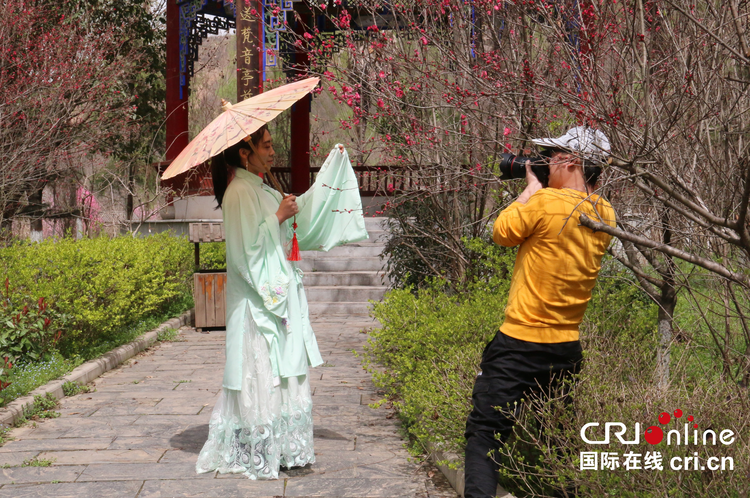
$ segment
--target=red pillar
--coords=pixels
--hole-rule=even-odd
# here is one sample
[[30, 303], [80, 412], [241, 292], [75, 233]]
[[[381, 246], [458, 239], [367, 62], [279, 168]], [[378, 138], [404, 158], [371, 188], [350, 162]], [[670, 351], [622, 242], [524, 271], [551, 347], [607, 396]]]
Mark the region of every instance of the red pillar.
[[167, 0], [166, 66], [166, 161], [172, 161], [189, 144], [188, 127], [188, 92], [186, 84], [182, 97], [180, 95], [180, 68], [179, 35], [180, 23], [179, 8], [176, 0]]
[[[310, 187], [310, 114], [311, 96], [306, 96], [291, 108], [291, 124], [290, 128], [291, 140], [290, 150], [291, 156], [291, 188], [294, 193], [299, 194], [303, 193]], [[307, 75], [309, 60], [307, 50], [303, 47], [297, 49], [296, 56], [295, 72], [300, 78]], [[305, 24], [310, 26], [310, 16], [303, 15], [301, 21]], [[302, 35], [304, 27], [296, 31]]]

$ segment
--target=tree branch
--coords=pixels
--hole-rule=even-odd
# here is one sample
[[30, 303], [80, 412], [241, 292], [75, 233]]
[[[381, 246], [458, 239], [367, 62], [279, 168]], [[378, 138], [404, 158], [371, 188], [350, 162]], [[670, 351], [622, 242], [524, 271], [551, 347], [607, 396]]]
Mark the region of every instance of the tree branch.
[[603, 223], [592, 220], [582, 212], [580, 215], [580, 224], [595, 231], [602, 231], [623, 240], [627, 240], [635, 244], [654, 249], [670, 256], [675, 257], [694, 264], [735, 282], [745, 287], [750, 288], [750, 280], [747, 276], [733, 272], [721, 265], [710, 260], [689, 253], [665, 244], [661, 243], [615, 228]]

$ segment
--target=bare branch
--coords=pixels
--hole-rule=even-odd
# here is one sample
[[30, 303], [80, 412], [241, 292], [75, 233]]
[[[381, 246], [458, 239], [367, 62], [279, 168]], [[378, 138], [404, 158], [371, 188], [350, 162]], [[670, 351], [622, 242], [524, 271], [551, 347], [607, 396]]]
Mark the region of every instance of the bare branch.
[[654, 249], [670, 256], [675, 257], [694, 264], [722, 276], [739, 284], [745, 287], [750, 287], [750, 279], [744, 275], [730, 271], [724, 267], [710, 260], [686, 252], [675, 248], [667, 244], [656, 242], [650, 239], [633, 234], [590, 219], [585, 214], [580, 213], [580, 224], [595, 231], [601, 231], [607, 233], [620, 239], [629, 241], [635, 244]]

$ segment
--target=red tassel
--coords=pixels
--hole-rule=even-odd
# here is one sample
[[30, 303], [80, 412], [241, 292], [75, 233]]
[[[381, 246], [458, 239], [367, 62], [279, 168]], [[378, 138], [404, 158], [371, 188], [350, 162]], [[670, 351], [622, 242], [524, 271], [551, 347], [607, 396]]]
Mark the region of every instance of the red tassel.
[[297, 238], [296, 231], [297, 226], [298, 226], [296, 222], [294, 222], [293, 225], [294, 232], [292, 241], [292, 245], [290, 253], [288, 259], [290, 261], [300, 261], [301, 257]]

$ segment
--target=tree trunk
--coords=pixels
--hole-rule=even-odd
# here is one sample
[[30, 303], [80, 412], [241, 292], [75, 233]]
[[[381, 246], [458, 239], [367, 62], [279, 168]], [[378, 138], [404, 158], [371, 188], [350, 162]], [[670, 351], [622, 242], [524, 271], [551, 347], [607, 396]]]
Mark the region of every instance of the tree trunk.
[[[664, 265], [657, 265], [656, 269], [662, 280], [658, 302], [659, 308], [657, 323], [658, 323], [659, 343], [657, 354], [656, 380], [659, 388], [664, 389], [669, 385], [670, 351], [673, 336], [673, 319], [677, 298], [677, 291], [675, 285], [675, 278], [676, 268], [672, 257], [664, 255]], [[662, 240], [664, 244], [671, 245], [671, 233], [669, 211], [664, 210], [662, 214], [663, 231]]]
[[657, 351], [656, 382], [660, 389], [664, 389], [668, 386], [670, 374], [670, 350], [673, 337], [673, 318], [676, 301], [676, 293], [674, 287], [664, 283], [659, 301], [658, 325], [659, 343]]
[[132, 160], [128, 167], [128, 191], [126, 203], [126, 220], [132, 220], [134, 208], [134, 200], [135, 178], [135, 166]]
[[[32, 216], [30, 226], [30, 240], [33, 242], [41, 242], [43, 239], [43, 222], [41, 213], [34, 213]], [[29, 196], [29, 204], [33, 206], [38, 206], [41, 210], [42, 204], [43, 189], [41, 188], [36, 190], [31, 194]]]

